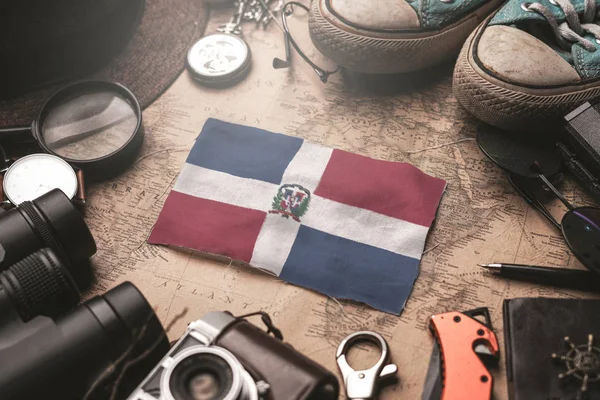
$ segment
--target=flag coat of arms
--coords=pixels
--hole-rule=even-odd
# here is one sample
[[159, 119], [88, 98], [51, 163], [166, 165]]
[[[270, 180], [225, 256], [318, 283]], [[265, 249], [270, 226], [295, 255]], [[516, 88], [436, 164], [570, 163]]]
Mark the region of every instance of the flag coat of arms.
[[288, 282], [318, 291], [331, 296], [363, 302], [383, 311], [397, 314], [401, 312], [417, 277], [427, 234], [446, 186], [445, 181], [429, 176], [410, 164], [377, 160], [313, 144], [300, 139], [255, 128], [209, 119], [198, 137], [149, 237], [149, 243], [174, 245], [225, 256], [271, 273]]

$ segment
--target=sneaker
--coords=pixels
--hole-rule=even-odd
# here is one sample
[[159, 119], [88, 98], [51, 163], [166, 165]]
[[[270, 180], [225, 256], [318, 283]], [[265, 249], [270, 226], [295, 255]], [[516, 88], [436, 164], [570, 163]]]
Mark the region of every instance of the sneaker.
[[600, 0], [544, 0], [529, 2], [521, 0], [509, 0], [498, 12], [477, 28], [465, 43], [456, 64], [453, 84], [454, 94], [463, 106], [478, 118], [488, 123], [504, 129], [515, 130], [544, 131], [560, 125], [562, 117], [569, 111], [584, 102], [600, 95], [600, 13]]
[[503, 0], [319, 0], [313, 0], [309, 20], [310, 35], [316, 47], [325, 55], [343, 67], [362, 73], [400, 73], [418, 70], [438, 63], [456, 55], [467, 37], [485, 18], [502, 4]]

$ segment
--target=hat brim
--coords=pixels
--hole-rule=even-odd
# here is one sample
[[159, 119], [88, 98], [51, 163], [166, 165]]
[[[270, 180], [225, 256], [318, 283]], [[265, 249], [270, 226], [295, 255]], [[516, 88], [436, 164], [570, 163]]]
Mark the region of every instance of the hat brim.
[[[190, 46], [203, 35], [208, 17], [208, 11], [202, 0], [146, 0], [145, 9], [139, 26], [124, 50], [107, 65], [87, 78], [92, 79], [100, 79], [118, 82], [131, 90], [139, 101], [142, 108], [146, 107], [162, 94], [175, 80], [185, 67], [185, 57]], [[70, 82], [64, 82], [15, 98], [0, 102], [0, 127], [28, 125], [36, 118], [45, 102], [52, 93]]]

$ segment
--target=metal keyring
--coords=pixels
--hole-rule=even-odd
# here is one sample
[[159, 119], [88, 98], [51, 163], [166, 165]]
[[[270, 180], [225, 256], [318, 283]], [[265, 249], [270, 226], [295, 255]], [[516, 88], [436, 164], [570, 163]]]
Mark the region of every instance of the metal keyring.
[[[336, 353], [336, 360], [344, 381], [347, 396], [349, 400], [365, 400], [374, 398], [378, 380], [396, 374], [397, 372], [397, 366], [388, 362], [390, 358], [389, 349], [386, 341], [380, 334], [370, 331], [360, 331], [347, 336], [340, 344]], [[355, 370], [347, 363], [346, 354], [351, 347], [356, 343], [365, 340], [374, 343], [380, 348], [381, 354], [380, 358], [377, 363], [370, 368], [365, 370]]]

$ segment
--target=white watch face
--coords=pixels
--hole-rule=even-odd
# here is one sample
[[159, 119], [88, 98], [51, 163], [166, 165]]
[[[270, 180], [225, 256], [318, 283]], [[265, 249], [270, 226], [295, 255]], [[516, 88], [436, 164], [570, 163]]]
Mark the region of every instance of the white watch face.
[[236, 36], [229, 34], [218, 33], [206, 36], [199, 40], [188, 52], [188, 64], [195, 74], [201, 77], [222, 77], [233, 73], [242, 67], [249, 57], [248, 45], [243, 40]]
[[76, 195], [78, 183], [76, 175], [72, 167], [65, 161], [58, 157], [48, 154], [33, 154], [19, 159], [11, 165], [5, 174], [3, 184], [4, 193], [10, 202], [17, 205], [25, 201], [31, 201], [48, 192], [56, 188], [60, 189], [71, 199]]

